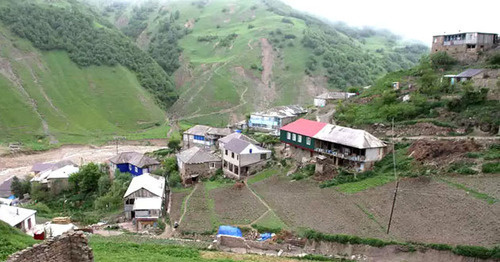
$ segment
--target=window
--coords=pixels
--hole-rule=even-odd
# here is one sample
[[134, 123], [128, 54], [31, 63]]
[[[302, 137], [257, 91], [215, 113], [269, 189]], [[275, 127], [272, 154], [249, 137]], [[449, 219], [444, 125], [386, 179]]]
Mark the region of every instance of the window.
[[267, 159], [267, 155], [265, 154], [261, 154], [260, 157], [261, 160], [263, 160]]
[[306, 137], [306, 143], [307, 145], [311, 145], [311, 138], [310, 137]]
[[235, 155], [234, 156], [234, 152], [233, 153], [232, 151], [231, 156], [233, 159]]
[[225, 151], [225, 155], [228, 155], [228, 150], [226, 149]]
[[301, 135], [297, 135], [297, 141], [300, 143], [302, 143], [302, 136]]
[[215, 167], [215, 163], [210, 163], [209, 165], [210, 169], [214, 169]]
[[204, 137], [205, 136], [194, 135], [194, 140], [198, 140], [203, 141], [205, 140]]
[[290, 140], [291, 138], [291, 133], [289, 132], [287, 132], [287, 139]]
[[132, 168], [132, 165], [130, 163], [129, 165], [129, 169], [131, 172]]
[[296, 134], [292, 134], [292, 140], [295, 141], [296, 141]]
[[135, 168], [135, 172], [138, 172], [138, 168], [136, 166]]

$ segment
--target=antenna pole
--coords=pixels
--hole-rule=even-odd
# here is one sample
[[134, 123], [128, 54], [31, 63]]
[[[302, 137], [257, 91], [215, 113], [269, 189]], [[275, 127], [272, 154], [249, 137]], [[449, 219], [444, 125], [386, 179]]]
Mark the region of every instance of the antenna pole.
[[392, 120], [392, 129], [393, 137], [392, 141], [393, 151], [393, 163], [394, 175], [396, 180], [396, 184], [394, 192], [393, 200], [391, 210], [388, 224], [387, 231], [386, 233], [389, 234], [392, 220], [393, 214], [397, 196], [397, 194], [399, 186], [399, 179], [397, 175], [396, 165], [395, 148], [395, 144], [394, 139], [395, 135], [394, 128], [394, 117]]

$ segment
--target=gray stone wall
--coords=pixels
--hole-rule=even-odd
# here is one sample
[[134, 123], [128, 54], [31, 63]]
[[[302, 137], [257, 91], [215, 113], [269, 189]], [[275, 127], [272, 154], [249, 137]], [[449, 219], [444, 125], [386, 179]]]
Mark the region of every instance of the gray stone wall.
[[59, 236], [49, 239], [42, 243], [33, 246], [13, 254], [7, 260], [7, 262], [45, 262], [49, 261], [54, 262], [93, 262], [94, 260], [92, 249], [88, 245], [88, 241], [83, 232], [69, 232]]

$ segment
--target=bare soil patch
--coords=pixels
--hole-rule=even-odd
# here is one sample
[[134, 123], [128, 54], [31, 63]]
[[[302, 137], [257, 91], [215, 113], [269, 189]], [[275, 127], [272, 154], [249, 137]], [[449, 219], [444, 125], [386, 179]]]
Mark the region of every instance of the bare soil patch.
[[234, 187], [227, 187], [216, 189], [210, 192], [210, 196], [215, 200], [215, 211], [221, 223], [228, 224], [248, 224], [261, 216], [267, 209], [250, 191], [245, 185], [242, 189], [238, 189]]
[[347, 234], [371, 237], [386, 238], [385, 234], [381, 231], [380, 226], [375, 222], [369, 219], [367, 215], [348, 198], [344, 195], [331, 188], [320, 189], [316, 183], [309, 181], [299, 181], [291, 182], [287, 177], [274, 176], [266, 180], [258, 182], [252, 185], [255, 190], [271, 207], [285, 223], [293, 228], [306, 227], [323, 232], [335, 234]]
[[413, 157], [415, 160], [425, 162], [434, 162], [439, 163], [448, 160], [453, 160], [461, 156], [465, 153], [470, 152], [475, 152], [480, 150], [481, 146], [472, 140], [433, 140], [421, 139], [412, 143], [412, 144], [408, 150], [409, 155]]
[[[398, 239], [408, 241], [455, 244], [482, 245], [488, 246], [500, 243], [500, 227], [497, 220], [500, 215], [500, 207], [499, 203], [489, 204], [483, 200], [477, 199], [463, 190], [455, 188], [443, 182], [439, 182], [428, 177], [408, 178], [401, 180], [394, 212], [390, 235]], [[351, 199], [365, 208], [368, 212], [372, 213], [377, 221], [386, 226], [388, 221], [393, 197], [394, 182], [382, 186], [354, 194]], [[351, 223], [357, 223], [353, 219]]]
[[497, 199], [500, 199], [500, 178], [498, 174], [482, 174], [480, 175], [472, 175], [468, 176], [464, 175], [458, 175], [446, 177], [446, 180], [456, 183], [458, 183], [475, 190], [489, 195]]
[[172, 222], [179, 221], [180, 218], [182, 213], [182, 205], [184, 198], [190, 193], [186, 191], [187, 192], [176, 192], [172, 193], [171, 205], [170, 214], [170, 219]]

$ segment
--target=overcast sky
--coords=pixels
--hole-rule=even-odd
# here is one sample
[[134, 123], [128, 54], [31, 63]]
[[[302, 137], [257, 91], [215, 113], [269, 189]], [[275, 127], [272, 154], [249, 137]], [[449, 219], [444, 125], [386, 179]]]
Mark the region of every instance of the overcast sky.
[[334, 21], [343, 21], [349, 25], [358, 27], [367, 26], [387, 29], [405, 38], [419, 40], [429, 46], [432, 40], [432, 35], [445, 33], [454, 33], [459, 31], [474, 31], [500, 33], [500, 1], [490, 0], [470, 0], [466, 1], [460, 0], [417, 0], [411, 1], [399, 0], [299, 0], [283, 0], [284, 2], [297, 9]]

